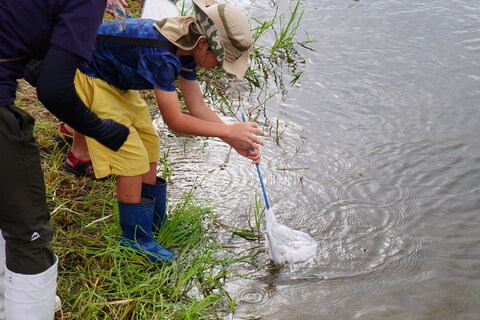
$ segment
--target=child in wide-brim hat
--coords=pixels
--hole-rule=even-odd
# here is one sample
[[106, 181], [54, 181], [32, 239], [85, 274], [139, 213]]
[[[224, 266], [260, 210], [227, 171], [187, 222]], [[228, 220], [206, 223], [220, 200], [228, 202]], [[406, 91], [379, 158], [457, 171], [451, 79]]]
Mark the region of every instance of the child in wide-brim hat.
[[[114, 22], [102, 24], [98, 34], [156, 39], [170, 44], [164, 47], [137, 46], [126, 44], [96, 43], [92, 61], [81, 66], [75, 84], [79, 96], [99, 116], [112, 118], [129, 127], [130, 134], [123, 147], [114, 153], [90, 138], [85, 139], [89, 149], [84, 147], [85, 138], [75, 133], [73, 146], [70, 155], [82, 155], [84, 161], [91, 159], [96, 177], [102, 178], [111, 174], [117, 175], [117, 195], [121, 229], [121, 244], [146, 254], [151, 261], [171, 261], [175, 255], [154, 240], [153, 233], [162, 227], [166, 219], [166, 182], [156, 176], [156, 169], [160, 156], [160, 140], [151, 118], [146, 104], [141, 98], [138, 90], [153, 88], [158, 106], [164, 121], [171, 130], [179, 133], [220, 138], [231, 146], [240, 154], [257, 163], [261, 160], [258, 146], [264, 143], [257, 137], [264, 134], [254, 123], [241, 123], [225, 124], [205, 102], [196, 74], [197, 67], [206, 68], [223, 67], [226, 71], [239, 77], [243, 76], [248, 66], [249, 52], [252, 42], [248, 19], [239, 9], [232, 5], [213, 1], [193, 0], [196, 17], [175, 17], [156, 21], [145, 19], [127, 19], [125, 31], [121, 31]], [[183, 113], [176, 90], [177, 79], [189, 113]], [[71, 160], [65, 166], [72, 166]]]
[[[225, 3], [218, 3], [212, 0], [194, 0], [193, 2], [196, 15], [196, 22], [198, 28], [206, 39], [221, 66], [228, 72], [242, 79], [248, 67], [250, 49], [252, 45], [252, 39], [248, 19], [240, 10], [233, 6]], [[159, 31], [170, 41], [182, 47], [184, 39], [182, 38], [191, 30], [185, 30], [184, 17], [169, 19], [165, 19], [155, 25]]]

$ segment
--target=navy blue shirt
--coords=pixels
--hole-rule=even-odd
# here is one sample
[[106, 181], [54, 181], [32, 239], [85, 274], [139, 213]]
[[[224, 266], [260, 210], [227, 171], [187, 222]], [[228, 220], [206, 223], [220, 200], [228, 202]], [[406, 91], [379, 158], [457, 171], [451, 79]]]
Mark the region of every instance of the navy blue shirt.
[[[83, 73], [94, 78], [99, 78], [122, 90], [135, 90], [150, 89], [157, 87], [165, 91], [175, 91], [175, 81], [179, 75], [188, 80], [196, 80], [196, 64], [191, 56], [177, 58], [176, 53], [161, 47], [138, 46], [125, 44], [99, 43], [95, 45], [91, 61], [83, 63], [79, 68]], [[153, 25], [155, 21], [147, 19], [127, 19], [126, 30], [120, 31], [118, 24], [114, 21], [101, 24], [98, 33], [116, 36], [133, 37], [161, 40], [168, 43], [168, 41]]]
[[8, 105], [13, 103], [17, 86], [16, 80], [23, 77], [24, 67], [29, 59], [43, 59], [51, 45], [56, 45], [87, 60], [90, 59], [95, 40], [95, 34], [103, 18], [106, 0], [0, 0], [0, 59], [8, 59], [26, 56], [28, 58], [15, 62], [0, 63], [0, 105]]

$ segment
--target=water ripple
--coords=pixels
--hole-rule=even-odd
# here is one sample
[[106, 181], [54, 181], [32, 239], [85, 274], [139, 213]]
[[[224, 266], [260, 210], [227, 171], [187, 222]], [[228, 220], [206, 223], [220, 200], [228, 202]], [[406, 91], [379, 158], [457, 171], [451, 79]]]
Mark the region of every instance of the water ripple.
[[336, 198], [339, 199], [353, 201], [363, 203], [372, 203], [379, 207], [405, 207], [415, 201], [416, 196], [412, 189], [406, 185], [398, 181], [387, 180], [380, 178], [371, 176], [365, 177], [361, 177], [349, 179], [337, 187], [334, 192]]
[[400, 281], [406, 277], [414, 275], [422, 265], [421, 260], [431, 252], [432, 239], [417, 236], [419, 226], [416, 222], [416, 218], [408, 217], [400, 208], [375, 206], [370, 203], [363, 203], [343, 201], [329, 203], [321, 214], [323, 218], [323, 240], [319, 244], [319, 251], [317, 262], [325, 279], [334, 279], [340, 277], [352, 277], [388, 270], [389, 277]]
[[270, 291], [265, 288], [257, 286], [249, 286], [247, 287], [243, 287], [238, 289], [235, 294], [238, 299], [240, 303], [252, 304], [256, 307], [262, 307], [263, 305], [272, 304], [272, 295]]

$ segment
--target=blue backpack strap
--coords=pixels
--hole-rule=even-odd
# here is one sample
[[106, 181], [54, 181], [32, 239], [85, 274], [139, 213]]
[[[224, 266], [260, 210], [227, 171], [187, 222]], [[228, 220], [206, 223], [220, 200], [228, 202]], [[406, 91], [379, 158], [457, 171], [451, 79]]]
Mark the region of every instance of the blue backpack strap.
[[119, 36], [98, 34], [96, 40], [97, 42], [108, 43], [129, 45], [136, 46], [143, 46], [156, 47], [163, 48], [168, 50], [174, 54], [176, 53], [176, 46], [168, 41], [164, 40], [147, 38], [142, 38], [123, 36]]

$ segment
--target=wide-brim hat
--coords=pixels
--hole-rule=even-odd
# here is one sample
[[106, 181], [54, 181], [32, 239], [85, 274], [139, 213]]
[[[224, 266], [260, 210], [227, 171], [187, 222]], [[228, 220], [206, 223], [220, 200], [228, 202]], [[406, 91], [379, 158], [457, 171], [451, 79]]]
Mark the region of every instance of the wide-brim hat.
[[192, 0], [194, 5], [197, 21], [213, 52], [219, 62], [226, 71], [240, 78], [243, 77], [248, 67], [249, 61], [250, 49], [252, 45], [252, 40], [249, 22], [245, 14], [233, 5], [226, 3], [219, 3], [214, 0]]

